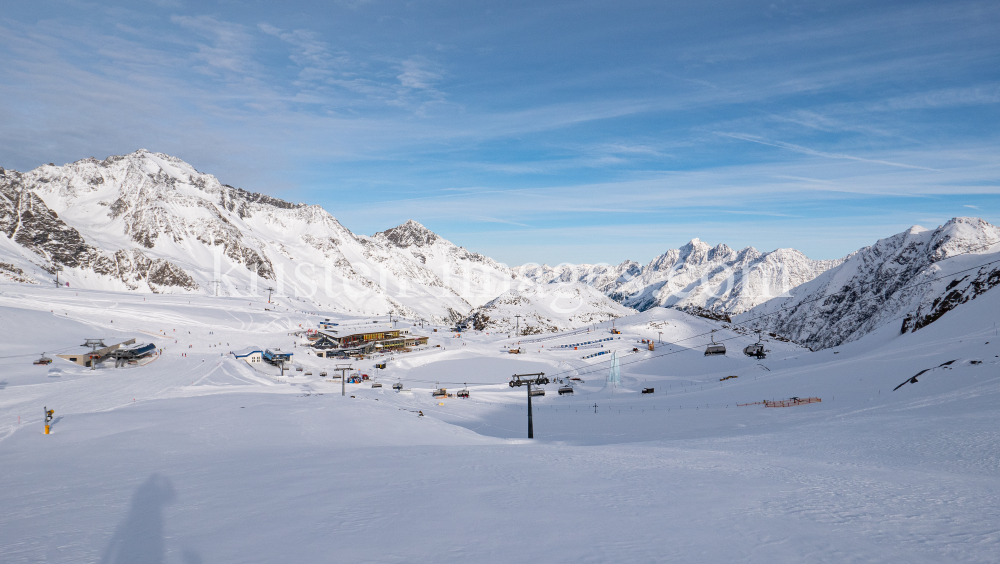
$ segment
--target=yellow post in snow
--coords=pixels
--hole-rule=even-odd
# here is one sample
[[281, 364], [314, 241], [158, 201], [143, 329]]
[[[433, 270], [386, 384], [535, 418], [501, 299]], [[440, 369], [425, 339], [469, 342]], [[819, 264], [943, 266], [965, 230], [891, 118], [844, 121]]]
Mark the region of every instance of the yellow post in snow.
[[52, 420], [52, 417], [54, 413], [54, 410], [48, 410], [47, 407], [44, 407], [44, 416], [45, 414], [44, 421], [45, 421], [44, 432], [46, 435], [50, 434], [50, 424]]

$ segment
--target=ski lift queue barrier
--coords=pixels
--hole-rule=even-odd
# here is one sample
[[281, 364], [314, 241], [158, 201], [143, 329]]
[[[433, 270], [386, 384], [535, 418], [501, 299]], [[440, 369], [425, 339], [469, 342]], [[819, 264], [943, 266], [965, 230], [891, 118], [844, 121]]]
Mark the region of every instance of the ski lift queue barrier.
[[530, 339], [522, 339], [518, 341], [521, 343], [530, 343], [541, 342], [555, 339], [589, 332], [592, 330], [585, 328], [569, 332], [556, 334], [556, 335]]
[[767, 408], [775, 408], [795, 406], [822, 402], [821, 398], [817, 397], [802, 398], [795, 397], [784, 400], [766, 400], [741, 404], [737, 403], [737, 407], [757, 405], [763, 405]]
[[576, 347], [595, 344], [614, 340], [613, 336], [608, 338], [602, 339], [572, 344], [558, 345], [550, 348], [554, 349], [575, 348]]
[[602, 355], [609, 354], [614, 351], [608, 350], [604, 350], [585, 356], [581, 357], [581, 359], [587, 359]]

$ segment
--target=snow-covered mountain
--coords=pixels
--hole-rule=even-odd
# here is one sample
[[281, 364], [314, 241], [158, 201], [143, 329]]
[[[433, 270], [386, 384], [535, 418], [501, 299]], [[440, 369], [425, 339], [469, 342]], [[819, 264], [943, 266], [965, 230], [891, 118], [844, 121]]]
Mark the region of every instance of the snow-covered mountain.
[[405, 268], [399, 268], [399, 263], [391, 260], [385, 260], [386, 268], [397, 268], [402, 279], [409, 277], [420, 280], [424, 284], [430, 286], [441, 284], [452, 289], [473, 306], [480, 306], [511, 286], [513, 274], [509, 268], [489, 257], [469, 251], [442, 238], [415, 221], [410, 220], [399, 226], [376, 234], [371, 239], [385, 248], [392, 249], [395, 255], [402, 255], [408, 259]]
[[561, 264], [554, 267], [546, 265], [531, 264], [518, 266], [512, 269], [516, 277], [540, 284], [578, 282], [591, 286], [605, 294], [611, 294], [628, 281], [640, 275], [643, 267], [635, 261], [627, 260], [618, 265], [596, 264]]
[[623, 306], [592, 287], [578, 282], [569, 282], [562, 284], [536, 284], [522, 280], [515, 287], [476, 309], [465, 319], [471, 328], [482, 331], [492, 331], [512, 333], [519, 328], [520, 334], [525, 335], [554, 332], [581, 327], [591, 324], [636, 313], [633, 309]]
[[292, 203], [226, 185], [175, 157], [143, 150], [102, 160], [91, 158], [62, 166], [46, 165], [26, 173], [0, 169], [0, 229], [7, 238], [0, 247], [0, 276], [14, 281], [52, 281], [56, 269], [71, 286], [129, 291], [218, 293], [230, 296], [261, 294], [269, 286], [283, 293], [337, 310], [365, 313], [386, 313], [440, 320], [455, 320], [509, 288], [512, 272], [495, 261], [452, 244], [413, 221], [370, 237], [354, 234], [320, 206]]
[[542, 284], [576, 281], [590, 285], [625, 305], [642, 311], [654, 307], [668, 307], [718, 316], [743, 312], [814, 278], [823, 272], [839, 264], [843, 260], [811, 260], [795, 249], [783, 249], [762, 253], [751, 247], [736, 251], [723, 244], [713, 247], [695, 238], [679, 249], [670, 249], [644, 266], [630, 260], [616, 266], [604, 265], [561, 265], [557, 267], [527, 265], [514, 268], [515, 275]]
[[898, 327], [901, 332], [915, 331], [933, 322], [958, 305], [974, 299], [1000, 283], [1000, 229], [981, 219], [960, 217], [952, 220], [932, 231], [918, 226], [884, 239], [851, 255], [841, 264], [791, 291], [788, 297], [776, 298], [737, 317], [735, 321], [780, 334], [815, 350], [832, 347], [855, 340], [884, 326]]

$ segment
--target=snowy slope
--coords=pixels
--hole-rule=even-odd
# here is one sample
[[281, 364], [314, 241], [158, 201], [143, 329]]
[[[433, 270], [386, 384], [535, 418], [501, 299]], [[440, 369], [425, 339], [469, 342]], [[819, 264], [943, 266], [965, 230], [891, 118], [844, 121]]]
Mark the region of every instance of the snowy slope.
[[561, 284], [538, 284], [522, 281], [513, 288], [474, 310], [466, 319], [472, 328], [482, 331], [494, 331], [502, 333], [514, 333], [518, 327], [521, 335], [555, 332], [582, 327], [614, 318], [630, 315], [636, 311], [619, 304], [588, 285], [574, 282]]
[[974, 218], [955, 218], [933, 231], [918, 226], [884, 239], [849, 256], [844, 263], [792, 290], [790, 297], [776, 298], [737, 317], [736, 321], [778, 333], [816, 350], [836, 346], [855, 340], [882, 327], [889, 326], [896, 331], [912, 331], [928, 325], [958, 305], [973, 300], [1000, 282], [1000, 251], [995, 247], [1000, 241], [1000, 229], [983, 220]]
[[[503, 352], [506, 335], [431, 333], [431, 348], [391, 358], [381, 381], [403, 383], [411, 395], [349, 383], [344, 397], [339, 384], [318, 376], [338, 361], [301, 355], [289, 330], [322, 318], [263, 302], [205, 296], [74, 290], [0, 282], [0, 357], [6, 359], [0, 385], [0, 562], [156, 562], [187, 564], [202, 562], [766, 562], [983, 563], [995, 561], [1000, 545], [1000, 432], [998, 426], [1000, 343], [993, 330], [1000, 294], [991, 292], [957, 306], [930, 326], [885, 340], [878, 331], [834, 350], [814, 352], [777, 340], [763, 362], [743, 356], [703, 357], [708, 330], [736, 352], [753, 338], [726, 330], [724, 324], [659, 307], [616, 320], [625, 354], [641, 339], [660, 339], [655, 350], [621, 356], [622, 386], [605, 386], [608, 362], [549, 344], [582, 341], [579, 335], [561, 337], [515, 356]], [[66, 363], [34, 367], [40, 346], [74, 350], [87, 337], [144, 339], [166, 349], [146, 367], [85, 369]], [[314, 376], [293, 372], [280, 379], [258, 374], [226, 353], [252, 343], [289, 350]], [[576, 379], [574, 395], [559, 396], [554, 383], [533, 400], [534, 440], [526, 440], [526, 390], [506, 386], [510, 374], [533, 372]], [[793, 396], [822, 398], [819, 403], [781, 409], [743, 404]], [[467, 384], [471, 398], [432, 398], [430, 390], [441, 384], [451, 392]], [[56, 409], [52, 435], [41, 434], [41, 407]], [[323, 311], [341, 323], [362, 323], [364, 319]], [[354, 363], [365, 372], [379, 359]], [[917, 382], [894, 388], [924, 369]], [[504, 532], [531, 528], [515, 539]]]
[[713, 247], [695, 238], [679, 249], [671, 249], [641, 267], [631, 260], [616, 266], [600, 265], [561, 265], [557, 267], [526, 265], [515, 268], [516, 275], [542, 284], [575, 281], [591, 285], [625, 305], [640, 310], [656, 307], [668, 307], [695, 311], [704, 310], [716, 314], [741, 313], [814, 278], [821, 273], [839, 264], [842, 260], [811, 260], [795, 249], [781, 249], [763, 254], [750, 246], [738, 252], [723, 244]]
[[150, 292], [197, 292], [232, 296], [259, 295], [268, 287], [333, 309], [454, 320], [505, 290], [512, 275], [502, 264], [454, 245], [413, 222], [370, 237], [353, 234], [321, 207], [291, 203], [225, 185], [174, 157], [143, 150], [99, 161], [91, 158], [59, 167], [47, 165], [26, 173], [0, 170], [0, 230], [21, 249], [13, 254], [22, 256], [13, 268], [50, 271], [60, 266], [72, 287]]

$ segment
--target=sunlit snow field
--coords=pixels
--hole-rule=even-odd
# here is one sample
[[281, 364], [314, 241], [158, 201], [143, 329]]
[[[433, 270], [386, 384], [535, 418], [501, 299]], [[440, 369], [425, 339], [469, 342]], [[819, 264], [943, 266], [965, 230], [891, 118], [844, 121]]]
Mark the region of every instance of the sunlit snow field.
[[[129, 294], [0, 284], [0, 562], [703, 562], [995, 562], [1000, 551], [1000, 342], [991, 312], [1000, 311], [1000, 295], [986, 294], [915, 333], [898, 336], [898, 326], [884, 328], [856, 343], [817, 352], [771, 340], [767, 360], [757, 361], [741, 352], [757, 335], [736, 335], [718, 323], [659, 308], [615, 321], [621, 338], [604, 344], [621, 352], [622, 385], [608, 386], [609, 355], [582, 360], [597, 349], [554, 349], [558, 345], [609, 337], [610, 323], [591, 332], [520, 345], [524, 355], [506, 353], [519, 339], [473, 332], [457, 338], [446, 329], [397, 324], [432, 338], [428, 349], [397, 355], [377, 374], [372, 360], [352, 363], [385, 386], [341, 384], [319, 376], [338, 362], [309, 356], [290, 332], [313, 327], [326, 316], [345, 323], [372, 320], [303, 312], [304, 302]], [[49, 367], [31, 364], [39, 356], [82, 351], [83, 340], [97, 336], [110, 344], [133, 338], [164, 348], [164, 354], [144, 367], [86, 369], [57, 358]], [[557, 378], [580, 377], [573, 396], [557, 396], [555, 383], [534, 399], [534, 440], [527, 437], [526, 389], [507, 386], [510, 374], [535, 372]], [[259, 372], [227, 353], [252, 345], [292, 351], [303, 372]], [[821, 397], [822, 403], [775, 409], [739, 404], [793, 397]], [[728, 346], [727, 357], [704, 357], [710, 329]], [[438, 385], [454, 392], [468, 384], [470, 399], [434, 399], [429, 392]], [[51, 435], [42, 434], [42, 407], [56, 410]], [[954, 361], [892, 391], [917, 372]], [[651, 353], [637, 340], [660, 338]], [[393, 392], [396, 381], [412, 393]]]

